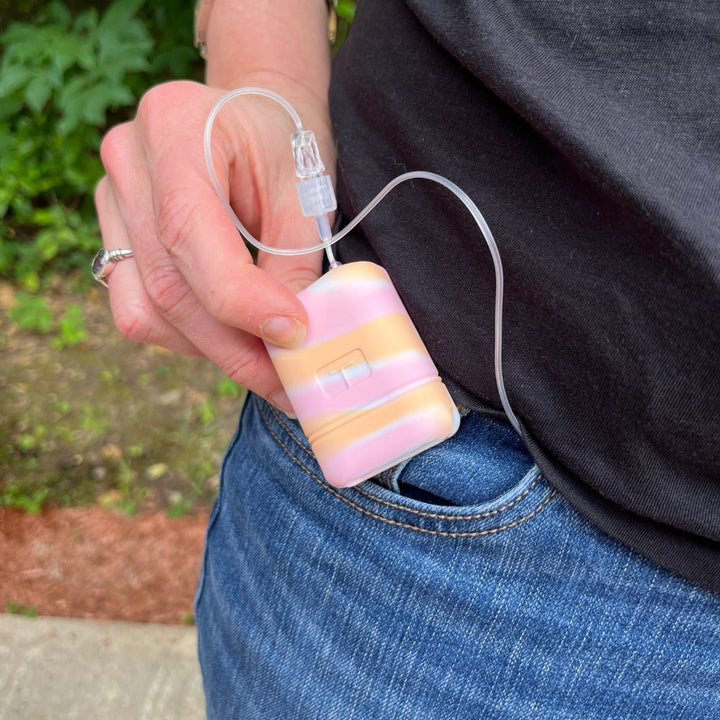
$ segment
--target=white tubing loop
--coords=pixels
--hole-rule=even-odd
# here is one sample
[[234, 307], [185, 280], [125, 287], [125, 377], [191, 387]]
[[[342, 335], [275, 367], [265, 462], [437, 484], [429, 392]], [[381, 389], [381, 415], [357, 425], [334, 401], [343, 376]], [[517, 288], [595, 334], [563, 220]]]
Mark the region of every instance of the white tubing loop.
[[289, 250], [277, 249], [266, 245], [254, 237], [238, 217], [225, 194], [221, 186], [215, 170], [212, 152], [212, 132], [216, 118], [222, 108], [230, 101], [240, 96], [247, 95], [263, 96], [280, 104], [289, 114], [298, 130], [302, 129], [302, 122], [298, 114], [292, 106], [281, 96], [271, 91], [256, 87], [246, 87], [231, 91], [225, 95], [215, 104], [207, 118], [204, 131], [204, 152], [206, 165], [213, 185], [217, 195], [238, 230], [245, 240], [257, 248], [274, 254], [291, 255], [300, 255], [313, 251], [304, 248]]
[[346, 226], [326, 244], [332, 244], [343, 238], [357, 226], [378, 204], [390, 191], [404, 181], [415, 179], [425, 179], [437, 182], [453, 192], [469, 211], [479, 228], [490, 251], [494, 266], [496, 283], [495, 294], [495, 348], [494, 359], [496, 382], [502, 406], [511, 424], [518, 434], [521, 434], [520, 424], [510, 405], [505, 388], [502, 367], [502, 323], [504, 288], [504, 276], [501, 258], [493, 234], [478, 207], [462, 189], [450, 180], [435, 173], [423, 171], [413, 171], [402, 174], [393, 180]]

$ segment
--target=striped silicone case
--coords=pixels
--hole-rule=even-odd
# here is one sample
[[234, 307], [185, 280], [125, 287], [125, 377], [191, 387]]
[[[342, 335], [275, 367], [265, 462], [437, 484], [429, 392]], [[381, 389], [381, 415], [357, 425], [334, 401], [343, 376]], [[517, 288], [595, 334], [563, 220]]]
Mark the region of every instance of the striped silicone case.
[[309, 316], [308, 334], [302, 346], [289, 350], [265, 343], [271, 358], [326, 479], [334, 486], [345, 487], [358, 483], [452, 436], [459, 427], [459, 414], [386, 271], [378, 265], [368, 262], [355, 262], [332, 269], [298, 295]]

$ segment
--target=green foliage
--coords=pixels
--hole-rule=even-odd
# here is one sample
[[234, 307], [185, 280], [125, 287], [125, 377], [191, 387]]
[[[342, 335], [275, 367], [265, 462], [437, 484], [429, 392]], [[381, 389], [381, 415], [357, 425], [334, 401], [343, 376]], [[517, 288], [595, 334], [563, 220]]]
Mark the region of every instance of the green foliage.
[[81, 308], [77, 303], [70, 304], [60, 318], [57, 336], [53, 342], [54, 346], [59, 349], [64, 347], [76, 345], [85, 341], [88, 337], [88, 332], [85, 326], [85, 320], [83, 312]]
[[38, 121], [48, 114], [55, 114], [53, 126], [60, 137], [66, 137], [83, 126], [104, 127], [109, 109], [130, 105], [135, 101], [129, 80], [130, 74], [150, 69], [149, 56], [153, 44], [146, 27], [135, 17], [142, 0], [117, 0], [100, 19], [94, 7], [84, 11], [74, 19], [66, 6], [59, 2], [51, 2], [40, 24], [13, 23], [2, 36], [5, 52], [0, 83], [0, 94], [14, 112], [20, 106]]
[[237, 397], [240, 393], [240, 388], [230, 377], [223, 377], [217, 384], [215, 390], [218, 397]]
[[349, 23], [351, 23], [354, 17], [356, 8], [356, 0], [338, 0], [337, 7], [337, 16]]
[[12, 22], [0, 37], [4, 52], [0, 66], [0, 221], [0, 276], [16, 280], [30, 290], [37, 290], [50, 270], [64, 273], [80, 267], [84, 272], [88, 257], [100, 242], [91, 193], [103, 172], [97, 150], [107, 126], [129, 118], [143, 90], [170, 77], [197, 77], [199, 65], [190, 39], [191, 4], [174, 0], [144, 8], [142, 0], [114, 0], [102, 15], [92, 6], [73, 14], [64, 3], [55, 0], [39, 10], [32, 22]]
[[5, 604], [6, 611], [11, 614], [20, 615], [31, 618], [37, 617], [38, 611], [36, 605], [24, 605], [10, 601]]
[[210, 424], [215, 419], [216, 409], [213, 403], [209, 400], [205, 400], [199, 405], [198, 414], [198, 420], [200, 424], [205, 426]]
[[[141, 94], [152, 85], [175, 78], [201, 79], [202, 65], [192, 44], [193, 3], [188, 0], [166, 0], [161, 3], [128, 0], [94, 3], [89, 0], [44, 0], [0, 0], [0, 28], [6, 28], [0, 36], [3, 53], [0, 68], [0, 277], [12, 279], [31, 291], [37, 291], [51, 272], [67, 273], [79, 269], [87, 280], [86, 262], [100, 242], [92, 197], [93, 190], [103, 171], [97, 154], [101, 137], [110, 125], [129, 119]], [[336, 51], [345, 40], [355, 12], [355, 0], [339, 0]]]
[[106, 493], [99, 498], [100, 504], [107, 508], [117, 510], [127, 515], [133, 515], [143, 506], [150, 494], [150, 489], [138, 482], [138, 475], [125, 460], [121, 458], [117, 461], [115, 471], [115, 481], [116, 489]]
[[338, 0], [336, 8], [337, 18], [337, 28], [335, 41], [332, 47], [333, 56], [339, 50], [347, 38], [354, 16], [356, 8], [356, 0]]
[[166, 515], [170, 518], [176, 518], [191, 514], [195, 511], [195, 503], [192, 498], [187, 498], [182, 495], [182, 493], [176, 491], [171, 493], [170, 492], [169, 500], [170, 504], [166, 511]]
[[194, 46], [193, 27], [194, 3], [187, 0], [166, 0], [158, 3], [148, 3], [143, 6], [140, 16], [150, 30], [156, 44], [151, 59], [151, 69], [150, 76], [155, 82], [172, 78], [186, 78], [202, 81], [203, 65]]
[[60, 349], [80, 344], [88, 338], [88, 332], [85, 325], [85, 317], [82, 309], [78, 303], [72, 303], [67, 306], [57, 322], [48, 306], [46, 299], [40, 296], [21, 292], [17, 294], [15, 306], [9, 311], [9, 318], [18, 324], [19, 328], [25, 330], [42, 334], [54, 333], [52, 344], [55, 349]]
[[40, 514], [44, 503], [50, 492], [50, 489], [44, 487], [32, 490], [24, 489], [14, 484], [10, 484], [0, 495], [0, 506], [8, 506], [23, 510], [31, 514]]
[[16, 305], [9, 312], [10, 319], [18, 323], [18, 326], [22, 329], [40, 333], [48, 333], [51, 329], [53, 322], [53, 316], [44, 298], [31, 295], [24, 293], [19, 293], [16, 297]]
[[50, 262], [79, 250], [84, 257], [97, 242], [98, 233], [93, 221], [90, 194], [102, 171], [96, 150], [110, 111], [133, 104], [135, 97], [131, 89], [131, 75], [148, 68], [152, 42], [145, 27], [135, 16], [139, 0], [119, 0], [100, 18], [93, 7], [74, 17], [61, 2], [51, 2], [35, 24], [12, 23], [0, 38], [5, 48], [0, 73], [0, 215], [3, 219], [3, 246], [0, 255], [0, 274], [20, 281], [30, 289], [38, 288], [41, 272]]

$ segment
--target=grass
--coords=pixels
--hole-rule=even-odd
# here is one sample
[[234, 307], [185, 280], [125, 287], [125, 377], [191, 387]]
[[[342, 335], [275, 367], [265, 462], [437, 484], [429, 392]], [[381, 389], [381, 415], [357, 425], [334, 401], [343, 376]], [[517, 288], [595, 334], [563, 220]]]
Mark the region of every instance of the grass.
[[5, 603], [5, 611], [10, 614], [20, 615], [25, 617], [34, 618], [38, 615], [37, 605], [24, 605], [9, 601]]
[[3, 312], [0, 321], [0, 349], [3, 355], [0, 376], [0, 504], [36, 513], [46, 506], [76, 506], [97, 502], [130, 514], [145, 508], [163, 508], [172, 516], [186, 514], [211, 503], [217, 488], [217, 473], [226, 444], [231, 437], [245, 393], [207, 361], [175, 355], [157, 348], [136, 345], [124, 340], [114, 328], [104, 292], [93, 287], [80, 297], [59, 287], [46, 301], [53, 318], [73, 317], [73, 342], [57, 342], [62, 326], [53, 335], [44, 328], [23, 327], [13, 318], [14, 289], [4, 284], [0, 298]]

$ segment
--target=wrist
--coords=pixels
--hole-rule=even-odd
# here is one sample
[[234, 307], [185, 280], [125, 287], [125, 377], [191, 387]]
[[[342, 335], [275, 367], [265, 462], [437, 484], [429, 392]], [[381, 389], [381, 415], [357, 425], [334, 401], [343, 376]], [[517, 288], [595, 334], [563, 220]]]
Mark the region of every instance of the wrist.
[[326, 97], [330, 74], [330, 48], [327, 39], [327, 6], [324, 0], [275, 0], [270, 3], [249, 0], [241, 3], [234, 0], [205, 0], [213, 5], [201, 5], [199, 20], [207, 20], [205, 36], [206, 80], [208, 84], [227, 89], [239, 87], [239, 79], [251, 74], [268, 72], [284, 76], [298, 84], [311, 89], [320, 97]]
[[[202, 58], [206, 58], [207, 32], [211, 9], [214, 0], [196, 0], [194, 16], [194, 44]], [[327, 7], [327, 34], [328, 40], [331, 44], [335, 43], [337, 26], [337, 0], [324, 0]]]
[[329, 85], [312, 82], [306, 82], [306, 78], [299, 78], [291, 77], [273, 68], [262, 68], [258, 67], [233, 75], [233, 80], [226, 90], [252, 86], [274, 91], [290, 102], [299, 114], [305, 127], [313, 129], [312, 125], [330, 126], [329, 99]]

